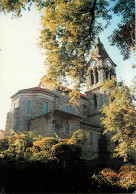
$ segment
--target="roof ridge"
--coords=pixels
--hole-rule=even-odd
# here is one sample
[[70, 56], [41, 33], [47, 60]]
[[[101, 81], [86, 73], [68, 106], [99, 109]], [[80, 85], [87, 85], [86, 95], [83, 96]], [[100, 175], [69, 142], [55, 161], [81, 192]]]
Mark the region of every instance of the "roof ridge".
[[47, 93], [51, 95], [55, 95], [55, 93], [49, 90], [47, 90], [43, 88], [37, 87], [32, 87], [34, 88], [30, 88], [19, 90], [18, 92], [11, 96], [11, 99], [13, 97], [17, 94], [21, 92], [35, 91], [38, 91], [41, 92], [39, 91]]

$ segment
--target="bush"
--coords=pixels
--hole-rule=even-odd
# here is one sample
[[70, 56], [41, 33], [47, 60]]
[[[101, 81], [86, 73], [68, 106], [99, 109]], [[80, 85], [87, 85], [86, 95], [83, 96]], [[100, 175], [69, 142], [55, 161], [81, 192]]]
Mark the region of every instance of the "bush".
[[80, 178], [79, 174], [84, 174], [79, 171], [81, 170], [79, 166], [81, 149], [81, 144], [83, 143], [85, 136], [81, 130], [74, 133], [71, 139], [61, 139], [57, 137], [36, 137], [33, 133], [29, 132], [25, 132], [21, 133], [19, 132], [15, 132], [10, 136], [5, 139], [2, 143], [0, 149], [1, 153], [0, 164], [0, 191], [3, 186], [6, 190], [6, 192], [19, 192], [17, 193], [26, 192], [34, 192], [38, 193], [43, 192], [70, 192], [79, 191], [79, 178]]
[[65, 166], [71, 162], [76, 162], [80, 159], [81, 149], [81, 145], [85, 140], [85, 134], [81, 131], [83, 130], [78, 130], [73, 134], [71, 139], [63, 139], [56, 137], [40, 137], [42, 136], [37, 137], [31, 132], [22, 132], [24, 133], [18, 132], [13, 132], [12, 136], [7, 137], [1, 144], [0, 146], [1, 152], [1, 157], [4, 159], [10, 160], [25, 161], [30, 161], [28, 162], [36, 161], [43, 162], [47, 163], [52, 161], [56, 161], [57, 165], [59, 162], [60, 164]]
[[114, 171], [113, 169], [107, 168], [106, 168], [99, 172], [98, 176], [97, 174], [96, 176], [95, 174], [91, 177], [98, 183], [99, 187], [103, 187], [103, 186], [114, 189], [117, 188], [118, 188], [118, 190], [122, 189], [132, 191], [130, 190], [134, 191], [136, 188], [136, 165], [129, 164], [125, 164], [120, 168], [118, 172]]

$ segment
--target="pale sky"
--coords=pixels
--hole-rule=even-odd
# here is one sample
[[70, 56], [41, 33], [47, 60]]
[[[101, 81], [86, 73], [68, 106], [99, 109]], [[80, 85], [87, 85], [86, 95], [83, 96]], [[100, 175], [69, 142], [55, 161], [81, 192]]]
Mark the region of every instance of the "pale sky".
[[[37, 45], [40, 32], [40, 16], [36, 10], [31, 11], [27, 11], [23, 12], [23, 17], [16, 19], [11, 19], [11, 14], [5, 15], [2, 13], [0, 13], [0, 50], [1, 48], [0, 55], [0, 129], [5, 129], [6, 115], [8, 111], [9, 113], [11, 101], [10, 97], [19, 90], [27, 88], [34, 87], [38, 85], [41, 77], [45, 74], [44, 63], [44, 57], [41, 53], [42, 51]], [[131, 66], [134, 62], [133, 56], [128, 60], [124, 62], [121, 55], [119, 50], [115, 47], [111, 47], [107, 39], [113, 29], [113, 24], [106, 30], [99, 35], [100, 39], [108, 53], [114, 62], [118, 65], [116, 69], [118, 81], [122, 78], [127, 83], [125, 84], [130, 85], [135, 73]], [[114, 20], [114, 26], [117, 22], [116, 18]]]

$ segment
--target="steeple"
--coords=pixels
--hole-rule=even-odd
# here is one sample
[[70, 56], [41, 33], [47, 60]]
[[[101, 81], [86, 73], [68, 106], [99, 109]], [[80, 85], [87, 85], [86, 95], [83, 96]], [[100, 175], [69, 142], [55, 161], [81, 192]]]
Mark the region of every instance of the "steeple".
[[103, 57], [101, 58], [106, 59], [110, 58], [104, 47], [104, 46], [101, 42], [99, 36], [97, 40], [97, 41], [91, 55], [91, 59], [92, 57], [96, 58]]
[[116, 74], [115, 69], [116, 65], [112, 60], [105, 49], [103, 44], [101, 42], [99, 36], [93, 50], [88, 63], [88, 68], [87, 81], [87, 85], [89, 85], [88, 90], [92, 90], [98, 88], [96, 87], [100, 87], [101, 83], [105, 81], [106, 79], [110, 78], [114, 75], [115, 76]]
[[89, 61], [102, 59], [106, 61], [106, 60], [110, 61], [111, 64], [115, 67], [116, 67], [116, 65], [112, 60], [105, 49], [103, 44], [101, 42], [99, 36], [92, 52], [91, 57], [90, 55], [90, 60]]

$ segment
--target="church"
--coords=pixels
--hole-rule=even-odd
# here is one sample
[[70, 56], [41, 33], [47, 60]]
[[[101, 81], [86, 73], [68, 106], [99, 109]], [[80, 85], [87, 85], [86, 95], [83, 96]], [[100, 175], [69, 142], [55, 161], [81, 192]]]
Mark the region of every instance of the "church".
[[[111, 78], [112, 75], [116, 76], [116, 72], [115, 69], [116, 65], [109, 56], [99, 38], [98, 38], [88, 62], [88, 70], [86, 78], [87, 88], [85, 94], [80, 93], [80, 105], [78, 106], [69, 103], [69, 92], [72, 90], [68, 88], [63, 96], [64, 91], [58, 89], [51, 91], [46, 84], [40, 82], [40, 84], [36, 87], [25, 89], [20, 90], [11, 97], [11, 108], [7, 115], [5, 131], [5, 135], [8, 135], [10, 133], [10, 129], [22, 131], [27, 130], [33, 131], [37, 134], [45, 137], [49, 137], [54, 136], [55, 132], [60, 138], [70, 138], [75, 130], [82, 129], [87, 135], [87, 140], [83, 147], [82, 157], [88, 159], [92, 159], [97, 158], [99, 154], [98, 145], [98, 140], [103, 130], [103, 126], [101, 124], [101, 119], [103, 115], [101, 114], [100, 110], [103, 104], [107, 103], [107, 99], [102, 88], [102, 84], [106, 79]], [[112, 146], [109, 141], [108, 146], [108, 150], [112, 152]]]

